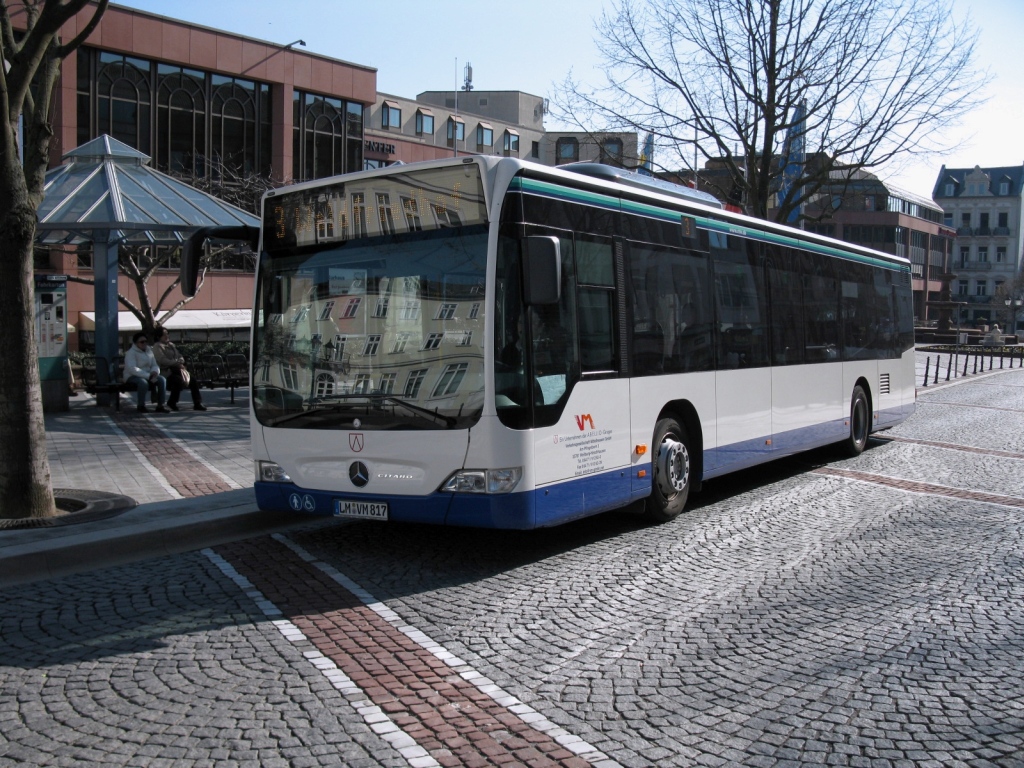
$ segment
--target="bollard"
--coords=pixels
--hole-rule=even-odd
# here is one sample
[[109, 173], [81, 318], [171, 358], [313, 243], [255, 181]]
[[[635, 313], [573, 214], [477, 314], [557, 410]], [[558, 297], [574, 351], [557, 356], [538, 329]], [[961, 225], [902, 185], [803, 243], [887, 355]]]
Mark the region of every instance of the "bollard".
[[962, 375], [966, 376], [968, 371], [967, 370], [969, 362], [969, 354], [965, 354], [965, 363]]
[[945, 381], [950, 381], [951, 372], [952, 370], [953, 356], [954, 355], [950, 354], [947, 366], [946, 376]]
[[930, 357], [929, 355], [926, 359], [926, 370], [924, 376], [923, 387], [927, 387], [929, 382]]
[[977, 375], [978, 371], [978, 355], [979, 354], [975, 353], [974, 358], [974, 364], [972, 373]]
[[1004, 367], [1003, 351], [1001, 349], [1000, 356], [1000, 369], [1001, 371]]
[[938, 382], [939, 372], [941, 359], [940, 355], [937, 355], [933, 384], [937, 384]]

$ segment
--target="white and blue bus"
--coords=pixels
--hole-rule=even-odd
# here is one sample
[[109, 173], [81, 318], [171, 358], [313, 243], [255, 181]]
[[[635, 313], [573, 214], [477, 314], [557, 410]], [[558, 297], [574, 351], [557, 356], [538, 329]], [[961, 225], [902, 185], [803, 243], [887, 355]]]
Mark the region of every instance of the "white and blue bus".
[[[259, 508], [378, 520], [524, 529], [555, 525], [642, 500], [651, 520], [672, 520], [705, 479], [834, 442], [855, 456], [865, 448], [869, 433], [900, 423], [915, 410], [911, 272], [902, 258], [725, 211], [710, 195], [592, 163], [552, 169], [516, 159], [478, 156], [395, 166], [270, 191], [264, 198], [251, 352], [251, 427]], [[196, 233], [183, 260], [185, 290], [195, 290], [196, 244], [235, 233], [213, 230]]]

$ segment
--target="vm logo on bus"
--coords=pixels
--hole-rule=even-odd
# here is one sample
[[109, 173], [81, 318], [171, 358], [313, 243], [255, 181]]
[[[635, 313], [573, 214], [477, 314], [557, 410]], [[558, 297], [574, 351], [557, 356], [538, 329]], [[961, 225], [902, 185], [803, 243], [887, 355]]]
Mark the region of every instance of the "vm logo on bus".
[[583, 431], [589, 423], [590, 429], [594, 429], [594, 422], [592, 416], [589, 414], [583, 414], [581, 415], [576, 415], [575, 418], [577, 424], [580, 431]]

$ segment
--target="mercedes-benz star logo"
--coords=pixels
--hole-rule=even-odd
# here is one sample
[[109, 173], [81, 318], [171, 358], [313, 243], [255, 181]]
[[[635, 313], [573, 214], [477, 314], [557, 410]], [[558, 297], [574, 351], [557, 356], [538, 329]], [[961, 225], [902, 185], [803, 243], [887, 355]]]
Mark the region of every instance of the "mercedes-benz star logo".
[[358, 461], [351, 464], [349, 470], [349, 476], [352, 483], [357, 487], [363, 487], [369, 482], [369, 473], [368, 469], [364, 463]]

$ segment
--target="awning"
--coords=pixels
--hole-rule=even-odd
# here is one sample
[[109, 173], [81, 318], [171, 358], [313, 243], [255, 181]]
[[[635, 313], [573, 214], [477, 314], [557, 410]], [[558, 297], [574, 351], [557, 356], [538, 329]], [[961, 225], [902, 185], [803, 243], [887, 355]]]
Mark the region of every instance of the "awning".
[[493, 130], [493, 128], [491, 124], [486, 122], [481, 121], [479, 124], [480, 127]]
[[417, 111], [422, 114], [427, 115], [433, 116], [433, 113], [431, 109], [423, 107], [417, 107]]
[[[208, 330], [241, 329], [251, 327], [252, 309], [222, 309], [220, 310], [180, 310], [167, 321], [166, 326], [169, 330]], [[141, 324], [133, 313], [122, 311], [118, 313], [118, 332], [136, 332], [141, 330]], [[95, 331], [95, 312], [81, 311], [78, 327], [81, 331]]]
[[508, 134], [518, 136], [520, 135], [518, 131], [511, 128], [507, 128], [506, 131]]
[[385, 100], [381, 103], [387, 107], [397, 109], [399, 108], [399, 104], [397, 101]]

